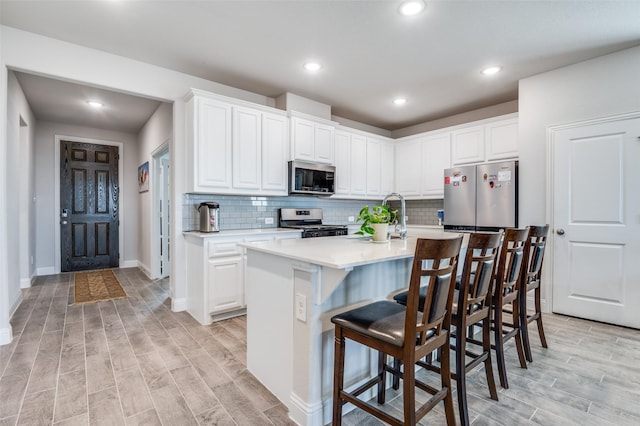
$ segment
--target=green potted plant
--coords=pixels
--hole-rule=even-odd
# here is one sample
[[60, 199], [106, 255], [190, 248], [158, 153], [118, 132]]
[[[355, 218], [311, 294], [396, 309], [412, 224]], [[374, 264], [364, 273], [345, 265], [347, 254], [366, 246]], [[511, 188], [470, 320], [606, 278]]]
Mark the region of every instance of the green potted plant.
[[370, 210], [369, 206], [365, 205], [359, 213], [357, 220], [358, 222], [362, 221], [360, 231], [356, 232], [357, 235], [371, 235], [373, 241], [387, 241], [388, 229], [389, 224], [395, 223], [397, 219], [397, 210], [392, 209], [387, 205], [376, 205]]

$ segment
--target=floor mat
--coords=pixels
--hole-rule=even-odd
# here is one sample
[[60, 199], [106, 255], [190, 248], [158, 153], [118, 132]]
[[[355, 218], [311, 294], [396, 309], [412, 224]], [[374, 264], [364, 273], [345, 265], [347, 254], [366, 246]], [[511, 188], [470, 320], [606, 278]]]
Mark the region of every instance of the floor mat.
[[76, 272], [74, 275], [74, 304], [80, 304], [123, 298], [127, 298], [127, 295], [119, 281], [112, 270], [96, 270], [94, 271]]

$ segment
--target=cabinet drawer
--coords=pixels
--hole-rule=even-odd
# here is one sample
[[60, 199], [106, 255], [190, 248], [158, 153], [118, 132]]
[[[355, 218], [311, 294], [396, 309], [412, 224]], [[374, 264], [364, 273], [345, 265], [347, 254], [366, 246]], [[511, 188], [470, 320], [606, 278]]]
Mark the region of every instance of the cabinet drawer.
[[208, 257], [223, 257], [242, 254], [242, 249], [237, 244], [237, 242], [219, 242], [217, 243], [209, 243], [208, 252]]

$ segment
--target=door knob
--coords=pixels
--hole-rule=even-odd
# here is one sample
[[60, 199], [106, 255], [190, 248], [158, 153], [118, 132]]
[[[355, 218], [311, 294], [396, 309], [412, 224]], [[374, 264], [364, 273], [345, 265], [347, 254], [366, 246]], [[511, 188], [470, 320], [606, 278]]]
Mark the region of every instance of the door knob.
[[559, 235], [564, 235], [565, 233], [564, 229], [560, 228], [556, 230], [556, 233]]

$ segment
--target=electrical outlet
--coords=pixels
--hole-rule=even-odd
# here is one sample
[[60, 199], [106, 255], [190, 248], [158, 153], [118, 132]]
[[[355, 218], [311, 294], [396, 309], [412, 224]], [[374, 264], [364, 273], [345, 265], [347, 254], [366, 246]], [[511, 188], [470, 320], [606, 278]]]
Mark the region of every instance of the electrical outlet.
[[349, 216], [348, 218], [348, 222], [351, 223], [355, 222], [355, 217], [353, 216]]
[[297, 319], [303, 322], [306, 322], [306, 317], [307, 313], [306, 306], [306, 296], [302, 294], [296, 293], [295, 298], [295, 314]]
[[265, 224], [273, 224], [274, 222], [274, 218], [272, 217], [266, 217], [265, 220]]

